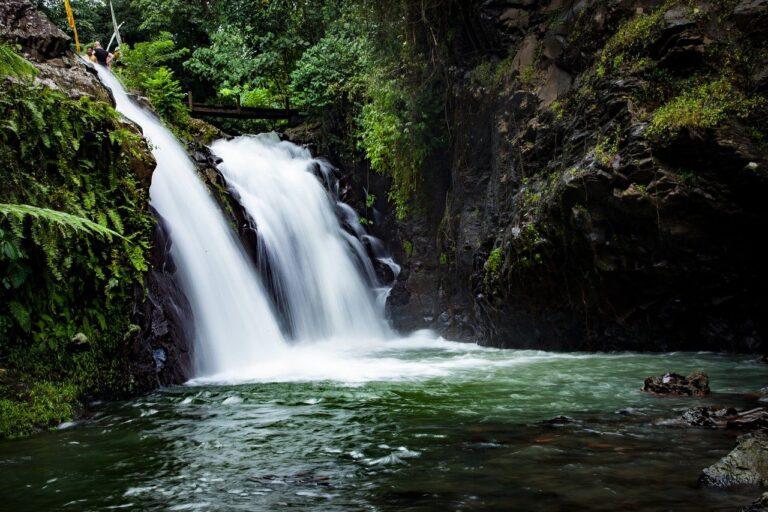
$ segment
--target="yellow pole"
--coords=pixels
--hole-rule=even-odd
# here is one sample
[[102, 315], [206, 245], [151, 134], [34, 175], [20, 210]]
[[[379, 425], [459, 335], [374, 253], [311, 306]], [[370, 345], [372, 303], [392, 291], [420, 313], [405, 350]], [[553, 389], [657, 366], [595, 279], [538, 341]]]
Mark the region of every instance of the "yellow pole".
[[80, 53], [80, 47], [79, 40], [74, 18], [73, 12], [69, 0], [64, 0], [64, 2], [67, 18], [68, 23], [72, 30], [74, 35], [75, 45], [77, 53]]

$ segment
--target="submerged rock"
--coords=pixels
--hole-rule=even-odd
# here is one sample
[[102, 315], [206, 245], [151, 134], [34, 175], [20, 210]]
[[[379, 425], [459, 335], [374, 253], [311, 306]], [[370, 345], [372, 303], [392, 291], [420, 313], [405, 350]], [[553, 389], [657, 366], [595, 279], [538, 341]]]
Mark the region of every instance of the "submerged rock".
[[763, 429], [768, 428], [768, 410], [762, 407], [760, 407], [747, 411], [741, 413], [735, 417], [728, 420], [726, 427], [730, 428], [747, 429], [751, 430], [756, 429]]
[[627, 407], [627, 408], [620, 409], [615, 411], [615, 413], [620, 415], [627, 416], [639, 415], [643, 416], [646, 414], [640, 410], [636, 408], [631, 407]]
[[713, 407], [696, 407], [686, 410], [683, 414], [681, 419], [686, 424], [693, 426], [699, 426], [715, 428], [724, 428], [728, 420], [738, 415], [736, 408], [727, 408], [717, 409]]
[[762, 431], [745, 435], [739, 438], [736, 448], [716, 463], [703, 470], [698, 482], [700, 486], [706, 487], [723, 488], [746, 485], [761, 486], [768, 486], [768, 431]]
[[541, 425], [550, 426], [561, 426], [563, 425], [577, 423], [576, 419], [561, 415], [550, 419], [544, 420], [540, 422]]
[[657, 395], [684, 396], [705, 396], [710, 393], [709, 382], [709, 377], [701, 371], [697, 371], [686, 377], [682, 375], [674, 373], [667, 373], [662, 376], [649, 377], [645, 379], [642, 391]]

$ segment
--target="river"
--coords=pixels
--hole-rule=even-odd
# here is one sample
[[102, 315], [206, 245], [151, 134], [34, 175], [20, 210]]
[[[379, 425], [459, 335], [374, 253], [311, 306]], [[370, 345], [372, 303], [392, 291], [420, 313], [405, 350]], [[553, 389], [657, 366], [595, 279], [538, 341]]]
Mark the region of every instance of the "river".
[[[740, 393], [754, 391], [768, 383], [768, 367], [754, 362], [752, 357], [701, 353], [647, 354], [567, 354], [493, 349], [416, 337], [392, 342], [363, 344], [356, 349], [327, 347], [296, 351], [294, 362], [276, 366], [259, 381], [227, 385], [206, 383], [169, 388], [133, 401], [90, 405], [88, 417], [72, 426], [25, 440], [0, 443], [0, 492], [3, 510], [26, 511], [53, 510], [456, 510], [732, 510], [753, 500], [757, 493], [721, 492], [696, 489], [697, 474], [733, 448], [735, 436], [728, 432], [662, 424], [688, 406], [710, 404], [750, 406]], [[643, 377], [669, 370], [688, 372], [698, 368], [710, 373], [713, 396], [703, 399], [653, 397], [639, 391]], [[558, 415], [568, 415], [577, 422], [556, 428], [538, 423]], [[631, 407], [631, 415], [616, 413]]]

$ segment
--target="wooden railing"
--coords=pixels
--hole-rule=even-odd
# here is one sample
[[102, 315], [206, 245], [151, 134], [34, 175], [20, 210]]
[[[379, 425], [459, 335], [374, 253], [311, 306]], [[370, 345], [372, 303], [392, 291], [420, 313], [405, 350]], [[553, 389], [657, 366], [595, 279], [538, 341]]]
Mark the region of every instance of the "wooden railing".
[[192, 116], [207, 117], [233, 118], [250, 119], [279, 120], [283, 119], [290, 120], [301, 117], [300, 113], [296, 110], [292, 109], [241, 107], [238, 97], [236, 105], [213, 105], [209, 104], [195, 103], [191, 91], [187, 96], [189, 110]]

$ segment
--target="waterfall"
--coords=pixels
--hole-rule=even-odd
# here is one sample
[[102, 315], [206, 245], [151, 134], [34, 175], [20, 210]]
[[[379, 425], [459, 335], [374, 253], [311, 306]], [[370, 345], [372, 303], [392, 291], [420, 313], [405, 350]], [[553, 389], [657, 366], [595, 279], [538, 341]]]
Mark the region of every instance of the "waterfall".
[[207, 189], [197, 174], [193, 163], [182, 146], [154, 115], [141, 107], [129, 97], [119, 80], [106, 68], [97, 65], [101, 81], [112, 90], [118, 111], [141, 127], [157, 162], [150, 189], [151, 204], [167, 224], [172, 242], [171, 255], [177, 267], [176, 277], [190, 303], [194, 319], [194, 375], [208, 375], [245, 367], [260, 359], [278, 356], [287, 348], [267, 295], [256, 270]]
[[[210, 149], [223, 160], [219, 167], [233, 196], [239, 200], [257, 232], [256, 262], [251, 259], [198, 174], [184, 148], [160, 120], [129, 97], [121, 83], [109, 70], [97, 65], [101, 81], [113, 91], [117, 110], [141, 127], [157, 162], [150, 189], [151, 203], [168, 227], [177, 278], [191, 305], [194, 322], [194, 377], [213, 381], [257, 379], [300, 362], [308, 369], [316, 363], [321, 345], [342, 351], [354, 350], [358, 343], [381, 342], [392, 335], [384, 319], [383, 306], [390, 287], [378, 277], [371, 260], [390, 270], [388, 282], [392, 282], [400, 270], [377, 239], [367, 235], [353, 209], [338, 200], [338, 185], [332, 167], [325, 161], [313, 158], [309, 151], [270, 134], [215, 141]], [[328, 364], [337, 364], [341, 373], [343, 364], [333, 358]], [[292, 344], [303, 349], [294, 353]]]
[[[360, 239], [344, 230], [337, 217], [337, 209], [344, 213], [350, 207], [336, 200], [337, 185], [329, 165], [321, 160], [313, 159], [308, 150], [286, 141], [280, 141], [275, 133], [217, 141], [210, 148], [222, 161], [219, 168], [228, 185], [254, 223], [258, 234], [258, 258], [265, 271], [261, 275], [270, 275], [275, 296], [281, 301], [280, 308], [287, 315], [289, 328], [294, 338], [301, 341], [342, 337], [351, 339], [385, 337], [388, 331], [370, 285], [377, 281], [374, 269]], [[357, 219], [347, 217], [346, 222], [352, 231], [365, 235]]]

